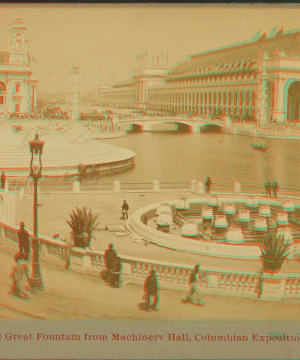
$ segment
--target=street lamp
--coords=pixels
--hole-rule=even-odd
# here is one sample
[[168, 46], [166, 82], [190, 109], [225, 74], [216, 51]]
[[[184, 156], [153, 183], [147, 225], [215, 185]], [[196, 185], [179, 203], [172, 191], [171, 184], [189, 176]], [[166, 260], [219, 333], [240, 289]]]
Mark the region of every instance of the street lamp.
[[31, 240], [33, 253], [32, 266], [32, 274], [30, 282], [31, 287], [36, 290], [44, 290], [44, 286], [43, 282], [41, 269], [40, 264], [40, 241], [38, 237], [38, 214], [37, 210], [38, 202], [38, 190], [37, 192], [39, 178], [41, 177], [42, 164], [41, 160], [42, 150], [43, 152], [44, 141], [40, 140], [38, 134], [36, 134], [34, 140], [29, 142], [30, 146], [31, 159], [30, 166], [30, 176], [33, 180], [34, 184], [34, 191], [33, 214], [34, 236], [35, 237]]

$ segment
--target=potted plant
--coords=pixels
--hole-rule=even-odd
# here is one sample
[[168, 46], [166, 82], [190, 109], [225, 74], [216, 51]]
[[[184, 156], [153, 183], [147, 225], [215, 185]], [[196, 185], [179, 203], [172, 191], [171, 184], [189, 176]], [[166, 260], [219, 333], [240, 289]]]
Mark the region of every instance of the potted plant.
[[285, 235], [283, 232], [277, 233], [276, 230], [270, 230], [262, 239], [262, 244], [261, 242], [262, 254], [261, 259], [263, 263], [263, 268], [264, 272], [273, 273], [277, 272], [282, 268], [283, 262], [287, 259], [288, 255], [292, 253], [295, 249], [295, 248], [288, 239], [285, 239]]
[[71, 227], [71, 236], [73, 240], [75, 247], [79, 247], [84, 248], [88, 247], [91, 248], [91, 244], [92, 234], [98, 227], [99, 223], [98, 219], [98, 215], [93, 215], [91, 211], [84, 207], [81, 209], [77, 207], [71, 211], [69, 220], [67, 220], [67, 224]]

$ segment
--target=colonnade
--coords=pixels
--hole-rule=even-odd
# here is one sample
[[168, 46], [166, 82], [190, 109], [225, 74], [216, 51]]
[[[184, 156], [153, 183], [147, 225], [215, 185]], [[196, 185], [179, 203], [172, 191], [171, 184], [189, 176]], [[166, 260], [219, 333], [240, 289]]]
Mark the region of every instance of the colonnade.
[[215, 115], [226, 113], [230, 115], [238, 115], [243, 116], [247, 115], [252, 118], [255, 118], [256, 114], [257, 93], [254, 88], [217, 90], [210, 89], [204, 90], [193, 90], [189, 91], [177, 90], [171, 91], [173, 90], [167, 88], [167, 89], [156, 92], [149, 93], [149, 106], [154, 109], [182, 113], [202, 115], [207, 114], [217, 114]]

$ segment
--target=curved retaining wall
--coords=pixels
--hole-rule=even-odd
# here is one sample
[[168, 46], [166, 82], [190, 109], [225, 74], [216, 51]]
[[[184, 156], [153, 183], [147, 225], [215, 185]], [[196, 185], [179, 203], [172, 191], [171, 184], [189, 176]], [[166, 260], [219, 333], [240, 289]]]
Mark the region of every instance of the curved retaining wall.
[[[62, 135], [46, 136], [42, 159], [43, 167], [43, 177], [61, 177], [78, 175], [78, 165], [81, 164], [86, 168], [88, 172], [95, 172], [108, 173], [127, 168], [132, 167], [136, 155], [134, 151], [122, 148], [93, 140], [88, 140], [81, 134], [72, 137], [71, 134], [60, 134]], [[7, 130], [0, 134], [0, 171], [4, 171], [7, 176], [24, 177], [28, 177], [31, 157], [30, 153], [28, 140], [25, 135], [13, 135]]]
[[[153, 214], [155, 210], [161, 203], [157, 203], [146, 206], [140, 209], [132, 215], [129, 223], [129, 227], [133, 232], [137, 234], [142, 238], [157, 245], [171, 249], [216, 257], [251, 259], [259, 259], [261, 255], [261, 248], [256, 244], [231, 244], [217, 243], [213, 241], [203, 240], [198, 240], [185, 238], [178, 235], [168, 234], [151, 228], [143, 223], [142, 220], [146, 214]], [[189, 203], [201, 203], [205, 202], [204, 200], [198, 199], [189, 199]], [[178, 200], [166, 201], [173, 207]]]

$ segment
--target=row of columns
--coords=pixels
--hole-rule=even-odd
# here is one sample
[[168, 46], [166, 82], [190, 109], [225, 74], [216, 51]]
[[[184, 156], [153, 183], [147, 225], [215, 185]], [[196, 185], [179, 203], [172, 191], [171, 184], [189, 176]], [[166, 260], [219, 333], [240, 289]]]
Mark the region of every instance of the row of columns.
[[157, 110], [166, 110], [178, 112], [200, 114], [211, 113], [219, 111], [231, 114], [243, 115], [248, 114], [254, 117], [256, 110], [256, 93], [252, 88], [247, 90], [211, 91], [200, 92], [178, 93], [180, 92], [172, 93], [168, 92], [164, 93], [153, 93], [149, 95], [149, 106]]

